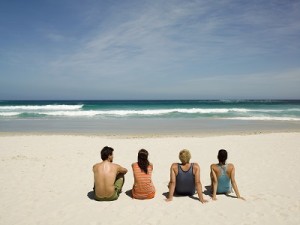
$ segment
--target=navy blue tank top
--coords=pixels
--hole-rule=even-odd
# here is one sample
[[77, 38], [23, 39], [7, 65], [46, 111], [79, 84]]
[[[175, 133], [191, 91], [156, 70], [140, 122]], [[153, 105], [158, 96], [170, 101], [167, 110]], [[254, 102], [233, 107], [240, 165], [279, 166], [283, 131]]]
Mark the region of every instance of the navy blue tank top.
[[175, 194], [180, 195], [184, 195], [188, 196], [196, 194], [195, 193], [195, 181], [193, 171], [193, 163], [192, 163], [188, 171], [183, 171], [179, 163], [178, 166], [178, 173], [176, 177], [176, 181]]

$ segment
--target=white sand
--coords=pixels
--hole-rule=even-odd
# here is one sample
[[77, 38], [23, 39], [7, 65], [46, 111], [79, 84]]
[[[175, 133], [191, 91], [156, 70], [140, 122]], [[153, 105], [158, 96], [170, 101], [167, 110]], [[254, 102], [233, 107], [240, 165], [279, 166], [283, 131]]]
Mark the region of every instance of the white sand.
[[[120, 224], [124, 225], [145, 224], [192, 224], [262, 224], [279, 225], [283, 224], [296, 225], [300, 224], [300, 181], [299, 177], [300, 167], [300, 133], [278, 133], [274, 134], [237, 135], [212, 137], [158, 137], [140, 138], [58, 135], [31, 135], [27, 136], [17, 135], [0, 136], [0, 225], [7, 225], [45, 225], [70, 224], [74, 225], [103, 224]], [[90, 199], [87, 195], [92, 189], [93, 181], [92, 166], [100, 160], [100, 150], [105, 144], [115, 148], [115, 162], [129, 169], [123, 191], [119, 199], [113, 202], [97, 202]], [[201, 168], [201, 178], [205, 198], [210, 201], [204, 205], [198, 201], [188, 197], [175, 197], [173, 201], [169, 203], [164, 201], [169, 179], [169, 168], [172, 162], [178, 162], [178, 152], [184, 148], [190, 149], [192, 156], [192, 161], [199, 163]], [[229, 153], [228, 162], [235, 163], [237, 183], [241, 194], [247, 201], [240, 200], [220, 195], [217, 201], [212, 201], [204, 186], [210, 186], [209, 169], [210, 164], [216, 162], [216, 156], [219, 148], [226, 148]], [[130, 165], [136, 161], [137, 153], [140, 148], [146, 148], [150, 154], [150, 160], [154, 165], [153, 179], [157, 190], [156, 198], [150, 200], [132, 200], [125, 192], [131, 189], [133, 177]]]

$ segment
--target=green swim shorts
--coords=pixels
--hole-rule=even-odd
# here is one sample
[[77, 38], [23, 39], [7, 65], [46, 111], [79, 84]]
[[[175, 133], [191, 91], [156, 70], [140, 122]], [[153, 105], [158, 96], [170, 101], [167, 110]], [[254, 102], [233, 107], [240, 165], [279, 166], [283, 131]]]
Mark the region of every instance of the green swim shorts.
[[96, 194], [94, 195], [94, 199], [97, 201], [112, 201], [117, 200], [122, 190], [122, 187], [124, 183], [124, 177], [122, 176], [119, 177], [118, 176], [114, 184], [115, 187], [115, 191], [113, 195], [109, 197], [107, 197], [101, 198], [96, 196]]

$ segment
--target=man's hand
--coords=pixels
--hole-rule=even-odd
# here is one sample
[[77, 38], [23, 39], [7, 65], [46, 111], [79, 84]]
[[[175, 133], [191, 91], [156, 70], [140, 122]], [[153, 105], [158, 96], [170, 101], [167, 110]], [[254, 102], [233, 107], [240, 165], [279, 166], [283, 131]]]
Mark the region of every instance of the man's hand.
[[200, 202], [203, 204], [208, 202], [209, 201], [205, 199], [201, 199]]
[[172, 198], [169, 198], [165, 199], [166, 202], [168, 202], [172, 201]]

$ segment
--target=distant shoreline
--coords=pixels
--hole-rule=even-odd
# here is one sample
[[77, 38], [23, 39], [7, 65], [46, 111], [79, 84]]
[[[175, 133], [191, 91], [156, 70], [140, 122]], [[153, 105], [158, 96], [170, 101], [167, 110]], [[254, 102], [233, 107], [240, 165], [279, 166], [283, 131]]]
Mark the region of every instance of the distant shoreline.
[[215, 119], [155, 119], [106, 119], [102, 120], [84, 119], [60, 119], [40, 120], [36, 119], [16, 120], [4, 120], [0, 121], [0, 133], [5, 134], [9, 133], [40, 134], [64, 134], [108, 136], [179, 136], [213, 136], [223, 134], [242, 134], [265, 133], [292, 132], [300, 132], [300, 121], [249, 121], [237, 120]]

